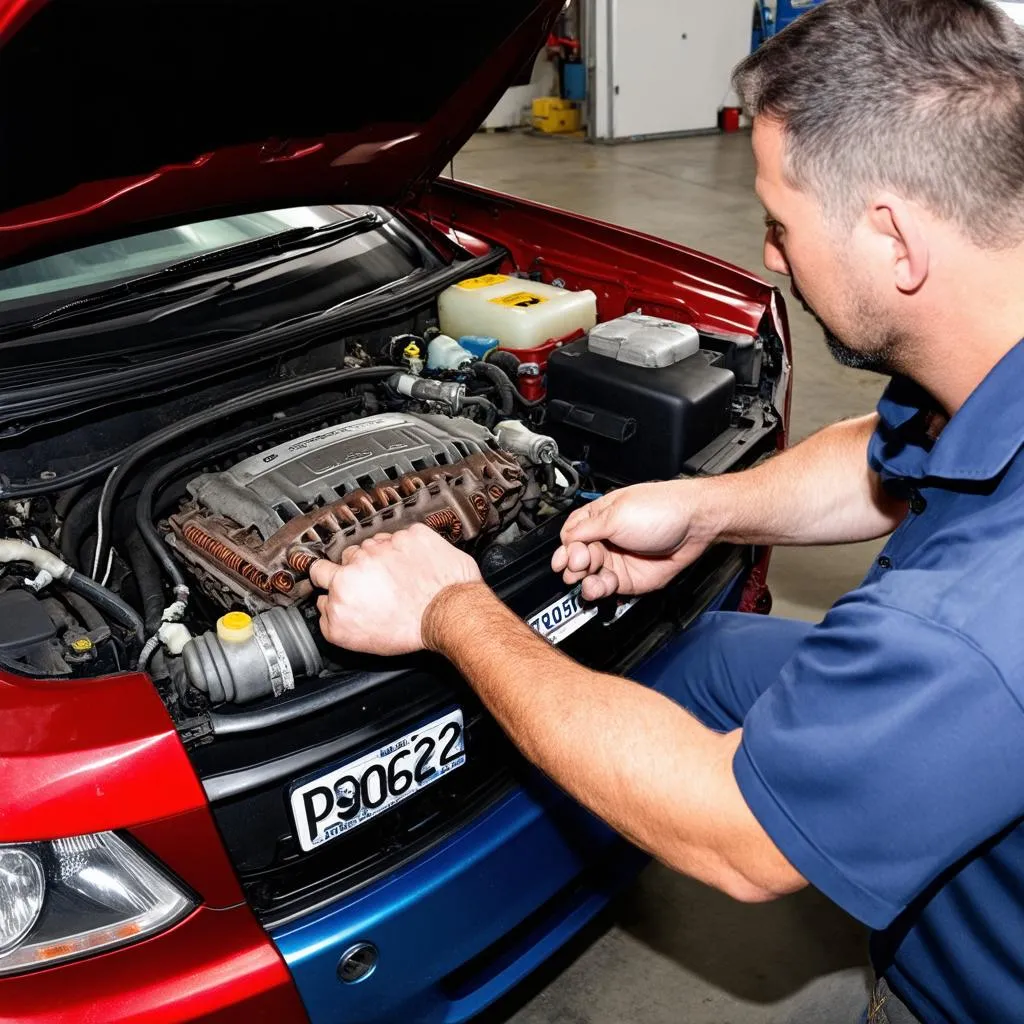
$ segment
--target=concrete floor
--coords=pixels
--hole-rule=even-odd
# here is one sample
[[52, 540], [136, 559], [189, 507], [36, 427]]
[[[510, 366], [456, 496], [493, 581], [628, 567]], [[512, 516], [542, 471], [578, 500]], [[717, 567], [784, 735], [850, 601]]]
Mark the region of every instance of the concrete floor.
[[[813, 890], [769, 906], [747, 907], [653, 865], [616, 907], [613, 920], [596, 941], [572, 955], [498, 1012], [508, 1024], [809, 1024], [853, 1024], [866, 997], [864, 931]], [[763, 212], [753, 192], [754, 170], [748, 135], [706, 137], [609, 147], [587, 145], [581, 141], [519, 134], [477, 135], [455, 161], [456, 177], [672, 239], [773, 279], [788, 293], [788, 283], [765, 272], [762, 264]], [[816, 323], [795, 303], [790, 303], [795, 371], [792, 435], [797, 441], [827, 423], [873, 410], [884, 383], [881, 379], [842, 368], [830, 358]], [[881, 544], [825, 549], [779, 550], [770, 577], [777, 614], [817, 621], [840, 595], [856, 586]], [[836, 999], [850, 1004], [850, 1017], [843, 1017], [833, 1009]]]

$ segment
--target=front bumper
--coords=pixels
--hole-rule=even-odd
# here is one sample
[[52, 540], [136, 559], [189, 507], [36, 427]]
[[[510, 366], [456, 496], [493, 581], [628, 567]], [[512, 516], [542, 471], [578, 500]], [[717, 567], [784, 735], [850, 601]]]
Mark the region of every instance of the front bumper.
[[246, 905], [224, 910], [202, 907], [166, 933], [124, 949], [31, 974], [0, 979], [0, 1021], [21, 1024], [115, 1024], [180, 1024], [197, 1021], [215, 1024], [295, 1024], [306, 1019], [303, 1007], [286, 967]]
[[[538, 967], [594, 917], [648, 860], [540, 778], [514, 791], [478, 820], [405, 870], [322, 911], [272, 932], [271, 936], [292, 973], [313, 1024], [416, 1022], [420, 1024], [456, 1024], [470, 1019]], [[359, 983], [341, 982], [336, 969], [345, 950], [367, 941], [380, 952], [376, 968]]]

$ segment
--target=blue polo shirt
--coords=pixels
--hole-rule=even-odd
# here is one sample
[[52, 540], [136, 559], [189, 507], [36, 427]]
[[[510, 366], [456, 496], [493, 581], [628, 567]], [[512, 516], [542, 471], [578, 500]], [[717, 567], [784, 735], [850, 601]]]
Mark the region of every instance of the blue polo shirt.
[[876, 969], [926, 1024], [1005, 1024], [1024, 1021], [1024, 456], [1024, 341], [999, 363], [934, 441], [927, 428], [933, 401], [910, 381], [894, 379], [880, 403], [881, 424], [869, 447], [869, 462], [891, 489], [910, 499], [911, 509], [860, 588], [838, 601], [749, 713], [734, 764], [735, 777], [751, 809], [785, 856], [808, 881], [874, 930], [872, 953]]

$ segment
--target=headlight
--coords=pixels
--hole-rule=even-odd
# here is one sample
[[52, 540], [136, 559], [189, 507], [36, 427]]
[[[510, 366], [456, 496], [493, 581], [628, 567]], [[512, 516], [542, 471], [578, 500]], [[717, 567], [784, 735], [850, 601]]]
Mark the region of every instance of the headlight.
[[185, 916], [196, 904], [159, 868], [114, 833], [108, 832], [41, 843], [0, 846], [0, 976], [52, 965], [130, 943], [165, 929]]
[[18, 945], [31, 929], [37, 920], [42, 909], [45, 883], [41, 864], [37, 856], [28, 849], [16, 847], [0, 848], [0, 955], [5, 954]]

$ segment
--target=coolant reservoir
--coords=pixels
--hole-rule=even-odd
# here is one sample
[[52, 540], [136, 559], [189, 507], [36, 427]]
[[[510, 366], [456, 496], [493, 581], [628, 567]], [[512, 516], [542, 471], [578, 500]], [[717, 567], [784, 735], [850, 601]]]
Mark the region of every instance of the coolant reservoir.
[[561, 338], [581, 330], [588, 331], [595, 326], [597, 318], [596, 294], [591, 291], [571, 291], [536, 282], [500, 275], [489, 275], [464, 281], [445, 290], [439, 297], [438, 304], [441, 332], [455, 338], [484, 335], [497, 338], [505, 348], [526, 349], [538, 347], [553, 338]]

